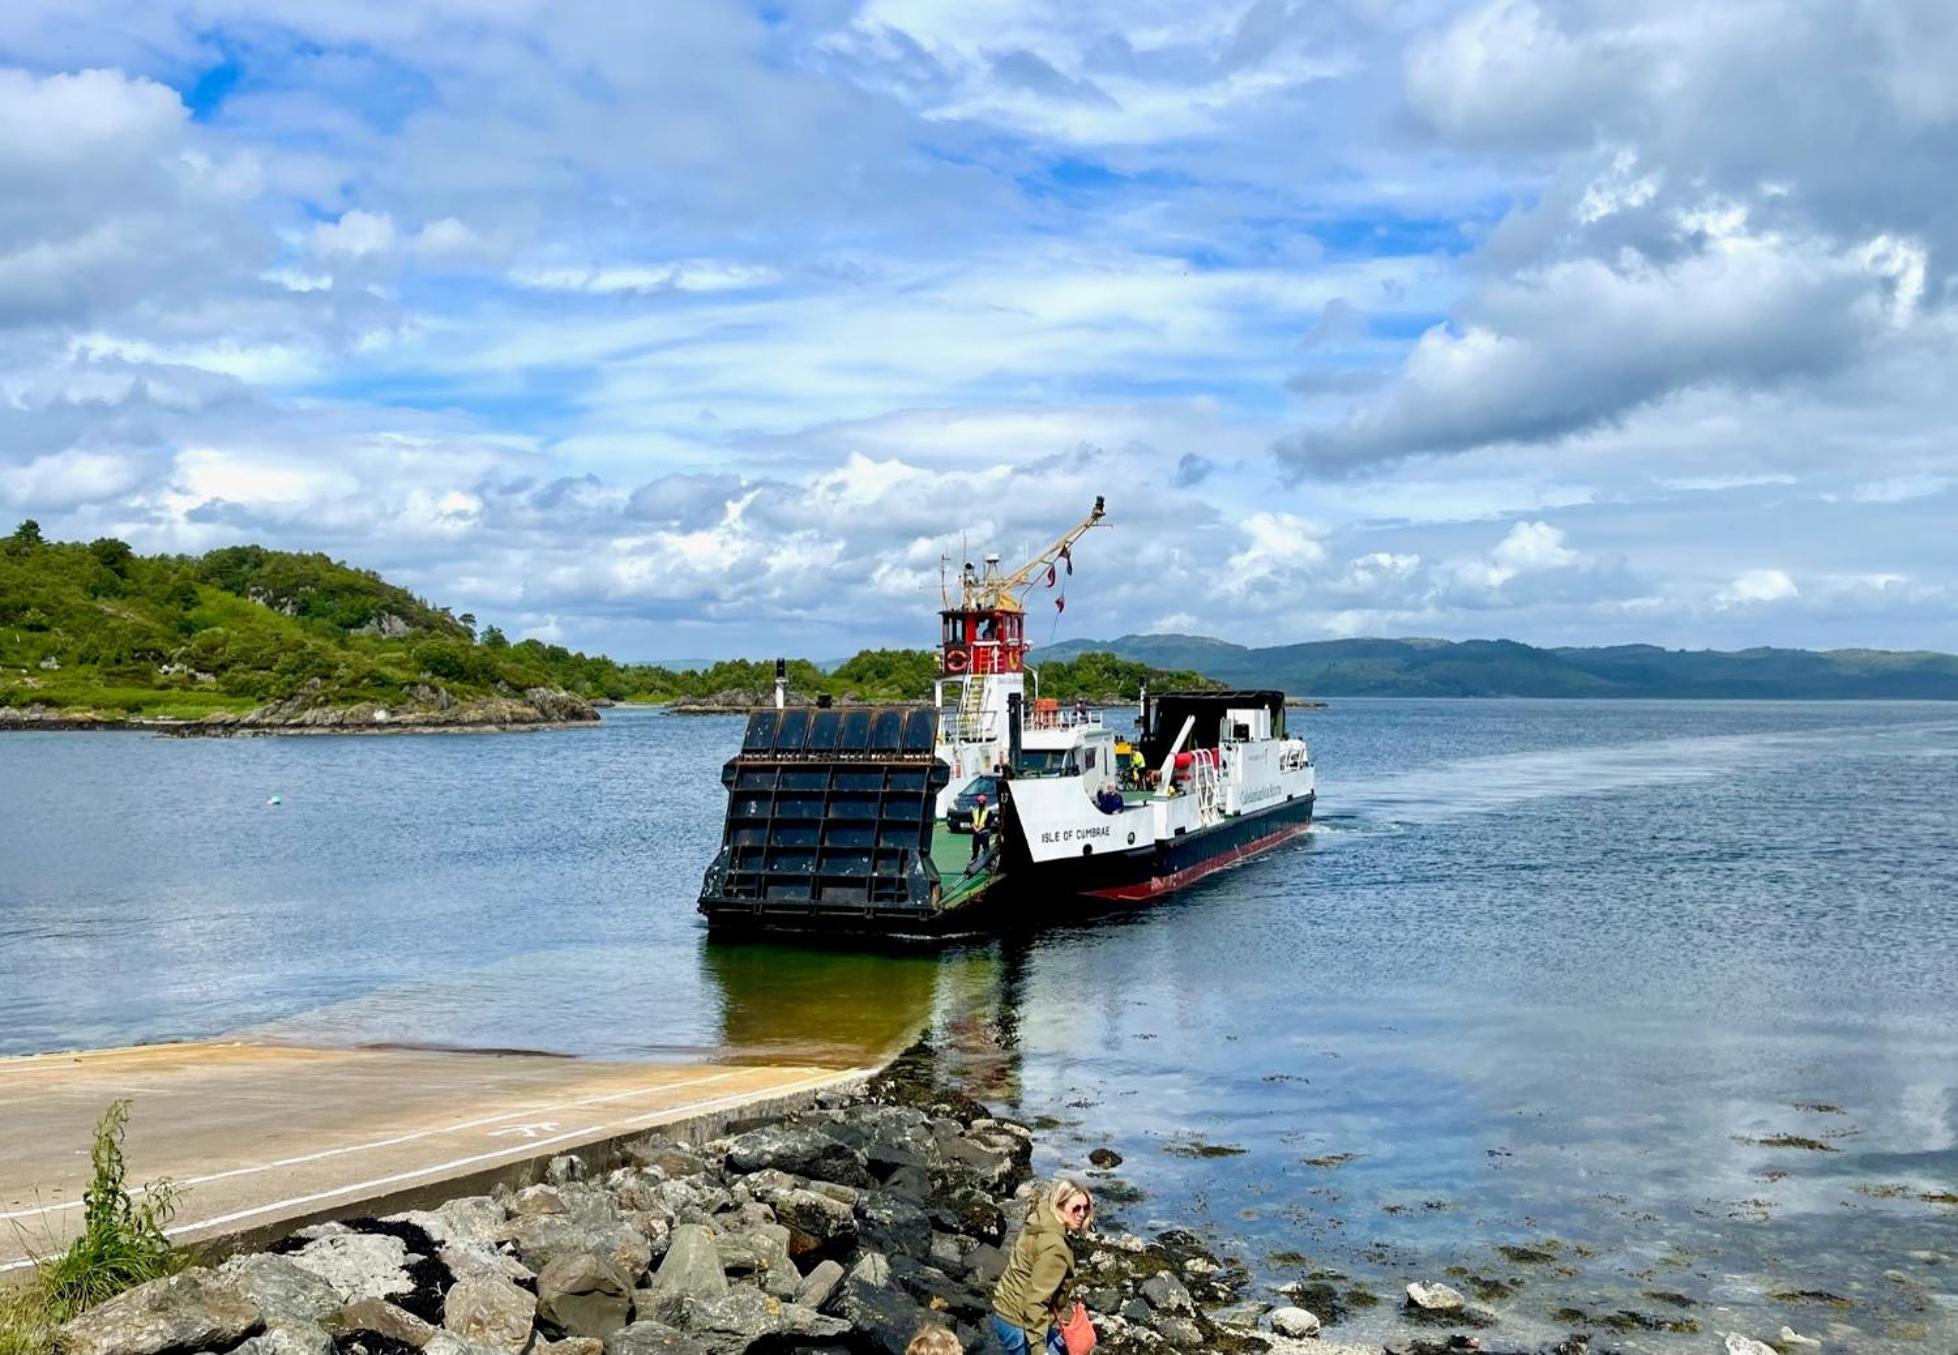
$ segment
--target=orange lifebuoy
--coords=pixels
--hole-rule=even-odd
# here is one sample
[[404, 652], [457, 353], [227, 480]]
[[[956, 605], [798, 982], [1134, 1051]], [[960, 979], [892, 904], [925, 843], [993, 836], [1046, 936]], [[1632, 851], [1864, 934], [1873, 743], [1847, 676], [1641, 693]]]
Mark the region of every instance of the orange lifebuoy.
[[952, 674], [961, 674], [966, 671], [970, 657], [968, 653], [961, 649], [947, 650], [944, 656], [944, 666], [947, 673]]
[[1010, 672], [1016, 672], [1021, 670], [1022, 664], [1022, 656], [1017, 648], [1009, 646], [1004, 650], [1004, 670]]

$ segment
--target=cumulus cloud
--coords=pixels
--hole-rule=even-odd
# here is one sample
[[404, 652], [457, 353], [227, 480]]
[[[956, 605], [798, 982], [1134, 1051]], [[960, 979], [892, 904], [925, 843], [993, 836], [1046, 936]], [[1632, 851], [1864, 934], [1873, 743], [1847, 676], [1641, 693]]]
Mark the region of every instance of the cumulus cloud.
[[[1417, 340], [1386, 385], [1341, 411], [1323, 404], [1309, 426], [1275, 444], [1292, 473], [1356, 473], [1415, 457], [1506, 445], [1557, 448], [1640, 420], [1694, 392], [1788, 401], [1895, 361], [1900, 347], [1918, 343], [1958, 357], [1936, 278], [1948, 273], [1958, 239], [1958, 212], [1929, 169], [1958, 150], [1948, 106], [1928, 93], [1921, 74], [1935, 54], [1958, 60], [1958, 31], [1945, 7], [1911, 2], [1792, 9], [1772, 4], [1711, 8], [1667, 1], [1633, 10], [1589, 1], [1552, 7], [1521, 0], [1492, 0], [1411, 41], [1403, 73], [1406, 104], [1440, 146], [1535, 173], [1541, 186], [1496, 226], [1473, 261], [1473, 282], [1442, 323]], [[1301, 392], [1332, 394], [1304, 374]]]
[[1688, 387], [1713, 386], [1752, 391], [1834, 371], [1881, 331], [1894, 299], [1892, 271], [1874, 265], [1867, 249], [1844, 255], [1781, 240], [1736, 234], [1668, 265], [1643, 258], [1567, 260], [1490, 284], [1464, 307], [1460, 326], [1437, 326], [1420, 337], [1390, 390], [1329, 428], [1295, 435], [1278, 444], [1278, 456], [1299, 468], [1344, 471], [1416, 455], [1457, 452], [1494, 443], [1551, 441], [1599, 427]]
[[1716, 606], [1731, 607], [1780, 602], [1799, 597], [1801, 592], [1792, 578], [1784, 570], [1773, 568], [1759, 568], [1743, 571], [1714, 595]]

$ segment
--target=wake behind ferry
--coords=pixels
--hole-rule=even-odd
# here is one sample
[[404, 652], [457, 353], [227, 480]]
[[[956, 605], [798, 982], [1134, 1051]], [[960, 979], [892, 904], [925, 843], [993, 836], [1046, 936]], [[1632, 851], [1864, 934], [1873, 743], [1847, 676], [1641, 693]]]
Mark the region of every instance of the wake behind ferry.
[[[1045, 920], [1073, 899], [1147, 901], [1293, 839], [1309, 828], [1316, 778], [1306, 742], [1287, 733], [1282, 691], [1171, 691], [1143, 694], [1133, 736], [1104, 723], [1102, 712], [1041, 697], [1026, 635], [1027, 601], [1073, 573], [1075, 545], [1106, 518], [1100, 497], [1089, 515], [1037, 556], [1009, 573], [990, 555], [981, 569], [966, 563], [941, 597], [940, 668], [931, 704], [814, 708], [788, 705], [779, 681], [776, 709], [752, 713], [740, 752], [722, 769], [730, 799], [722, 845], [704, 880], [698, 906], [713, 930], [936, 936]], [[960, 832], [978, 812], [982, 832]]]

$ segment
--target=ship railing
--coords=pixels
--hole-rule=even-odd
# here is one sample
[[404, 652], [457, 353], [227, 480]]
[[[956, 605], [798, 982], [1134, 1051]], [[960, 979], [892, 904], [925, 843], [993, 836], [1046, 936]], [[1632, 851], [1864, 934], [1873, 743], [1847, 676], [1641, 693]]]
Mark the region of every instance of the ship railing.
[[1029, 713], [1027, 728], [1039, 730], [1053, 730], [1100, 727], [1103, 723], [1101, 712], [1097, 710], [1043, 708], [1037, 703], [1035, 709]]
[[941, 738], [954, 743], [988, 742], [994, 739], [997, 713], [989, 710], [967, 711], [956, 705], [948, 705], [941, 708], [940, 715]]

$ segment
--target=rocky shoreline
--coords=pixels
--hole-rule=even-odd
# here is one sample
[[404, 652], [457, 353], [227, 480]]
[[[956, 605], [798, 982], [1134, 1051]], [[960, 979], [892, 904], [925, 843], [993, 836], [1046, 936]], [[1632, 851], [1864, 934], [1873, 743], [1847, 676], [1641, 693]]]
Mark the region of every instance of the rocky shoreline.
[[[988, 1350], [989, 1297], [1033, 1190], [1033, 1131], [988, 1109], [939, 1077], [928, 1050], [914, 1049], [864, 1085], [819, 1093], [808, 1108], [785, 1117], [731, 1124], [722, 1136], [696, 1146], [656, 1135], [626, 1143], [602, 1173], [573, 1156], [552, 1158], [537, 1185], [448, 1201], [432, 1210], [307, 1226], [270, 1247], [142, 1285], [81, 1316], [60, 1332], [64, 1355], [812, 1355], [821, 1352], [898, 1355], [921, 1324], [950, 1326], [969, 1351]], [[1377, 1355], [1384, 1348], [1322, 1339], [1344, 1305], [1336, 1277], [1304, 1280], [1263, 1297], [1241, 1260], [1214, 1252], [1193, 1232], [1171, 1228], [1148, 1240], [1122, 1231], [1093, 1232], [1078, 1244], [1077, 1293], [1092, 1310], [1105, 1354]], [[1443, 1284], [1409, 1284], [1405, 1315], [1417, 1334], [1384, 1346], [1389, 1355], [1496, 1348], [1472, 1332], [1495, 1321]], [[1571, 1355], [1592, 1350], [1588, 1336], [1576, 1333], [1541, 1350]], [[1733, 1335], [1724, 1343], [1730, 1355], [1761, 1355], [1774, 1347]], [[1782, 1355], [1816, 1347], [1797, 1337]], [[1104, 1149], [1098, 1167], [1120, 1164]]]
[[443, 689], [431, 687], [411, 694], [406, 702], [392, 705], [370, 702], [331, 705], [308, 693], [243, 712], [221, 712], [187, 720], [40, 706], [0, 707], [0, 731], [145, 731], [179, 737], [220, 737], [244, 735], [318, 735], [512, 732], [590, 726], [600, 719], [597, 708], [586, 699], [557, 689], [535, 687], [517, 696], [459, 699]]

